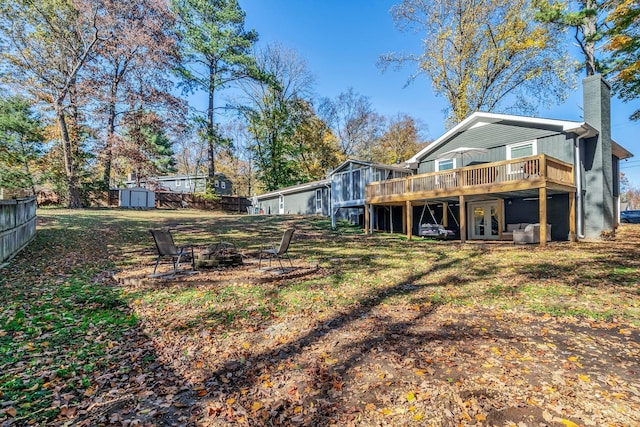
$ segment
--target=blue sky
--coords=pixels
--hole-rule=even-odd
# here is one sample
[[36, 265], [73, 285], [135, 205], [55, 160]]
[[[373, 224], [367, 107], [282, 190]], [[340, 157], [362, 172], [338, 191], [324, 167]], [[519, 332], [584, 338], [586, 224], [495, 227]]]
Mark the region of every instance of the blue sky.
[[[445, 131], [443, 110], [448, 106], [444, 98], [435, 96], [429, 80], [423, 76], [418, 77], [410, 86], [404, 87], [414, 69], [407, 67], [399, 71], [390, 69], [383, 73], [376, 64], [381, 54], [392, 52], [420, 52], [419, 34], [400, 33], [395, 27], [389, 11], [397, 1], [387, 0], [238, 0], [246, 15], [245, 27], [255, 29], [259, 35], [259, 45], [277, 42], [284, 47], [296, 50], [301, 57], [305, 59], [316, 80], [316, 96], [333, 98], [352, 86], [356, 92], [369, 97], [375, 110], [384, 116], [393, 116], [399, 113], [406, 113], [426, 124], [426, 135], [434, 140]], [[634, 158], [622, 163], [621, 167], [636, 187], [640, 187], [640, 122], [630, 122], [628, 118], [633, 109], [640, 107], [640, 101], [625, 104], [614, 98], [612, 102], [612, 131], [613, 139], [635, 154]], [[539, 117], [569, 120], [581, 120], [582, 89], [580, 83], [564, 104], [538, 112]]]

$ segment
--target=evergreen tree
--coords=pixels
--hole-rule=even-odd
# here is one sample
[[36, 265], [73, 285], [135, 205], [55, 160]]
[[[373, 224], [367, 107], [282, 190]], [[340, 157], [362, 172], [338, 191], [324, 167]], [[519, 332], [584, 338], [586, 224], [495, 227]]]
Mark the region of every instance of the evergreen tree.
[[207, 142], [208, 152], [208, 176], [213, 179], [216, 169], [216, 155], [224, 141], [219, 132], [215, 118], [215, 98], [219, 90], [223, 89], [231, 83], [252, 75], [254, 62], [250, 54], [251, 48], [257, 40], [257, 33], [253, 30], [245, 32], [244, 25], [245, 14], [236, 0], [172, 0], [172, 6], [179, 20], [179, 33], [181, 37], [182, 64], [178, 71], [187, 90], [202, 90], [209, 94], [206, 115], [206, 127], [203, 135]]
[[606, 9], [606, 0], [569, 0], [565, 1], [545, 0], [534, 0], [534, 7], [538, 10], [535, 17], [538, 21], [556, 26], [562, 29], [571, 29], [574, 33], [574, 37], [584, 56], [584, 66], [587, 77], [601, 72], [601, 65], [596, 57], [597, 44], [602, 40], [605, 34], [604, 17], [602, 12]]
[[0, 99], [0, 187], [30, 189], [35, 193], [34, 180], [32, 173], [32, 164], [41, 154], [43, 139], [43, 129], [40, 120], [32, 110], [27, 100], [19, 97], [11, 97], [6, 99]]

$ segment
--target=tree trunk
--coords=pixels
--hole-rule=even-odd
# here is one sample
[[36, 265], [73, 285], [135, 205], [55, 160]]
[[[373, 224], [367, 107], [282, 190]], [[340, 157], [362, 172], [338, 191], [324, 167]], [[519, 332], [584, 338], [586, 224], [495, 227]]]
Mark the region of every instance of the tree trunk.
[[[595, 39], [597, 35], [597, 16], [595, 13], [591, 16], [586, 16], [583, 28], [585, 61], [587, 78], [589, 76], [595, 75], [597, 71], [597, 66], [595, 56]], [[595, 9], [599, 7], [594, 0], [586, 0], [585, 7], [589, 9]]]
[[216, 136], [214, 132], [215, 128], [214, 117], [214, 105], [215, 83], [215, 75], [216, 71], [214, 66], [210, 64], [209, 71], [209, 94], [208, 99], [207, 122], [207, 132], [208, 154], [208, 175], [210, 179], [213, 179], [215, 175], [215, 140]]
[[82, 207], [79, 191], [77, 187], [72, 147], [66, 121], [66, 117], [64, 111], [64, 107], [60, 103], [56, 103], [55, 110], [61, 137], [63, 152], [65, 171], [69, 195], [68, 207], [71, 209], [76, 209]]
[[113, 150], [113, 140], [115, 133], [115, 119], [116, 115], [115, 100], [112, 98], [108, 107], [108, 122], [106, 142], [104, 154], [105, 158], [104, 163], [104, 169], [103, 182], [106, 189], [110, 188], [111, 166], [112, 162]]

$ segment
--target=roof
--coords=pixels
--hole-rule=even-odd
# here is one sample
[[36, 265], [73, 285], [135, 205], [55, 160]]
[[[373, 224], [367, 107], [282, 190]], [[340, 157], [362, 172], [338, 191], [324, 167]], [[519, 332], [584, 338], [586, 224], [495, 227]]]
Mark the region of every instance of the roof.
[[[194, 180], [199, 179], [206, 179], [209, 177], [205, 175], [197, 175], [177, 174], [179, 175], [156, 176], [152, 176], [148, 177], [140, 178], [140, 181], [147, 181], [151, 180], [164, 181], [177, 180], [190, 179]], [[226, 176], [220, 172], [216, 172], [214, 176]], [[130, 182], [135, 182], [135, 180], [131, 180]]]
[[[152, 176], [148, 177], [140, 178], [139, 182], [157, 181], [160, 182], [180, 180], [205, 180], [209, 177], [205, 175], [191, 175], [181, 174], [179, 175], [157, 176]], [[215, 172], [215, 176], [227, 179], [226, 175], [221, 172]], [[137, 180], [127, 180], [124, 184], [133, 184], [137, 182]]]
[[[559, 128], [562, 132], [571, 133], [575, 133], [583, 137], [589, 137], [597, 135], [598, 131], [586, 122], [582, 122], [542, 118], [523, 116], [503, 114], [480, 112], [475, 112], [420, 151], [404, 163], [406, 167], [410, 167], [414, 165], [436, 149], [458, 134], [471, 129], [489, 124], [500, 122], [511, 122], [520, 123], [526, 125], [532, 125], [545, 126]], [[613, 143], [619, 153], [631, 155], [629, 152], [614, 142]]]
[[633, 154], [620, 145], [614, 141], [612, 139], [612, 154], [621, 160], [633, 157]]
[[321, 187], [330, 186], [330, 181], [328, 178], [323, 180], [315, 181], [311, 182], [283, 188], [259, 195], [255, 196], [257, 200], [265, 199], [276, 196], [294, 193], [315, 189]]
[[329, 173], [329, 177], [330, 176], [340, 171], [350, 164], [356, 164], [364, 166], [377, 168], [379, 169], [394, 170], [405, 173], [409, 172], [405, 168], [402, 164], [396, 165], [390, 165], [372, 162], [360, 160], [352, 159], [348, 159]]

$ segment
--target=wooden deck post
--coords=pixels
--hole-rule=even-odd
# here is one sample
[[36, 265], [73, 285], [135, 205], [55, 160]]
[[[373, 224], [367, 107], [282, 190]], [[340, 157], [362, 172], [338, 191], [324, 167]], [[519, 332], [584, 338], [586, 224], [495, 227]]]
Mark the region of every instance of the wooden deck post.
[[466, 243], [466, 232], [467, 234], [466, 225], [466, 214], [465, 199], [464, 195], [459, 195], [459, 213], [460, 235], [460, 239], [462, 243]]
[[498, 240], [501, 241], [502, 239], [502, 235], [504, 219], [503, 217], [504, 207], [504, 199], [500, 198], [499, 200], [498, 198]]
[[576, 227], [576, 215], [575, 196], [575, 192], [568, 193], [569, 209], [569, 241], [573, 242], [577, 242]]
[[365, 234], [369, 234], [370, 224], [369, 225], [370, 219], [370, 205], [366, 204], [364, 206], [364, 230]]
[[409, 201], [406, 201], [406, 231], [408, 240], [412, 240], [412, 236], [413, 214], [413, 210], [411, 201], [407, 200]]
[[546, 187], [541, 187], [539, 190], [539, 221], [540, 225], [539, 229], [540, 237], [540, 246], [546, 246], [547, 222], [547, 191]]
[[448, 202], [444, 202], [442, 203], [443, 215], [442, 222], [444, 227], [448, 227]]
[[389, 205], [389, 209], [390, 217], [389, 215], [390, 221], [390, 231], [392, 235], [394, 233], [393, 218], [393, 205], [391, 205], [390, 207]]
[[402, 209], [402, 233], [405, 234], [406, 234], [406, 230], [407, 226], [406, 227], [407, 220], [406, 222], [407, 217], [406, 204], [405, 205], [401, 205]]

